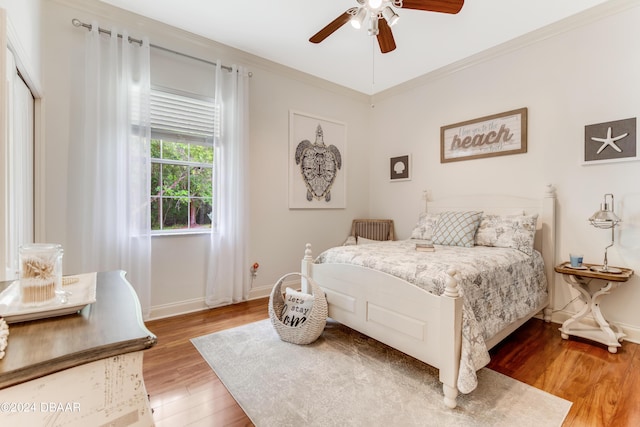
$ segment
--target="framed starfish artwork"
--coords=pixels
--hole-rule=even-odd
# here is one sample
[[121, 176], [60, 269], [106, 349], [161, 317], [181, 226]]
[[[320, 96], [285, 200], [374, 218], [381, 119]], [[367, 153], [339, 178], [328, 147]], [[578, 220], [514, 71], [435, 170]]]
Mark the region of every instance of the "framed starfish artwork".
[[636, 160], [640, 160], [640, 153], [638, 149], [636, 134], [636, 117], [627, 119], [596, 124], [589, 125], [585, 126], [584, 153], [584, 164], [594, 164], [615, 162]]

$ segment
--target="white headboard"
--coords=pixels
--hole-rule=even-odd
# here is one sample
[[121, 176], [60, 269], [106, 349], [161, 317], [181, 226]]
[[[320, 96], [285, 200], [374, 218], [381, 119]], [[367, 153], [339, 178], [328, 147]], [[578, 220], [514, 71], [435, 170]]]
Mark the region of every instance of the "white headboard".
[[555, 235], [556, 215], [555, 206], [556, 194], [553, 185], [547, 185], [540, 197], [530, 197], [494, 194], [478, 194], [455, 196], [449, 196], [437, 199], [430, 199], [428, 191], [423, 192], [426, 212], [437, 213], [447, 211], [474, 210], [490, 214], [508, 215], [513, 214], [538, 214], [537, 228], [534, 246], [542, 254], [545, 264], [545, 271], [548, 283], [551, 309], [554, 303], [555, 275], [554, 267], [556, 263], [555, 248]]

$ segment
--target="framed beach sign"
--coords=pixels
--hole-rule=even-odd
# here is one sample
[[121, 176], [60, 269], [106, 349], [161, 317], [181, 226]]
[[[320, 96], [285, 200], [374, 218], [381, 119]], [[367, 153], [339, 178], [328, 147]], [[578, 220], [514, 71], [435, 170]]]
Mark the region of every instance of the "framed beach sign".
[[441, 163], [521, 153], [527, 152], [527, 108], [514, 110], [453, 124], [441, 127]]

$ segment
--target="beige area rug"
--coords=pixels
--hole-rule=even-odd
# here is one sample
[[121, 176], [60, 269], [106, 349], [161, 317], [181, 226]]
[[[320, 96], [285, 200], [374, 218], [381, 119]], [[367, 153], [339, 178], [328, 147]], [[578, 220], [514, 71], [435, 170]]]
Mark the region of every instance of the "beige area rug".
[[561, 426], [572, 403], [485, 368], [479, 371], [479, 386], [473, 393], [458, 396], [458, 407], [452, 410], [445, 406], [437, 370], [389, 347], [330, 320], [321, 337], [314, 343], [304, 346], [282, 342], [268, 319], [194, 339], [193, 343], [256, 426], [493, 426]]

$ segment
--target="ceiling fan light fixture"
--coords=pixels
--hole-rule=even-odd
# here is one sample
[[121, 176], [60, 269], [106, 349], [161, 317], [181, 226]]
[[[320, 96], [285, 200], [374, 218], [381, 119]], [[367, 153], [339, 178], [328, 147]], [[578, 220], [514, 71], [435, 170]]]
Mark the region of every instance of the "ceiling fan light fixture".
[[387, 23], [390, 27], [394, 26], [398, 21], [399, 19], [399, 15], [389, 6], [387, 6], [383, 9], [382, 14]]
[[396, 45], [391, 27], [396, 25], [399, 18], [396, 9], [408, 9], [431, 12], [436, 12], [450, 14], [457, 14], [464, 5], [464, 0], [354, 0], [358, 5], [349, 8], [309, 38], [309, 43], [320, 43], [348, 22], [356, 29], [360, 29], [366, 24], [369, 36], [376, 36], [381, 53], [388, 53], [396, 49]]
[[363, 7], [359, 8], [356, 14], [351, 17], [350, 22], [353, 28], [357, 29], [361, 28], [365, 18], [367, 14], [367, 10]]
[[368, 31], [368, 35], [373, 36], [377, 36], [379, 33], [378, 17], [377, 14], [372, 14]]

